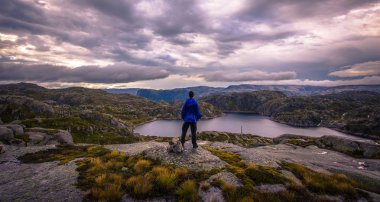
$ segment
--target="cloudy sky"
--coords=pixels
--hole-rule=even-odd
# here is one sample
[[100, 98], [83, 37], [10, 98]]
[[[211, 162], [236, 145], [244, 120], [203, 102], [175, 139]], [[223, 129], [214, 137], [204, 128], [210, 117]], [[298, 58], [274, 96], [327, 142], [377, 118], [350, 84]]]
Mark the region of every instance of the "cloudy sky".
[[321, 0], [317, 1], [299, 0], [155, 0], [147, 1], [119, 0], [0, 0], [0, 83], [31, 82], [50, 87], [82, 86], [96, 88], [119, 88], [130, 87], [153, 88], [170, 88], [205, 85], [212, 86], [225, 86], [244, 83], [261, 84], [338, 85], [363, 84], [380, 84], [380, 1], [370, 0]]

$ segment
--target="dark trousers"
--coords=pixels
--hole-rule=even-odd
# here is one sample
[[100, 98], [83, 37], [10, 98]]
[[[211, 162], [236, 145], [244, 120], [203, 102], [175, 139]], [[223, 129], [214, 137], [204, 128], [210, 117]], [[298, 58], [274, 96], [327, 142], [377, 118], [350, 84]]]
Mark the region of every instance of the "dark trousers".
[[185, 143], [185, 139], [187, 131], [190, 125], [192, 137], [192, 141], [193, 147], [196, 146], [197, 146], [196, 139], [197, 139], [196, 136], [197, 127], [196, 122], [184, 122], [182, 128], [181, 143], [183, 144]]

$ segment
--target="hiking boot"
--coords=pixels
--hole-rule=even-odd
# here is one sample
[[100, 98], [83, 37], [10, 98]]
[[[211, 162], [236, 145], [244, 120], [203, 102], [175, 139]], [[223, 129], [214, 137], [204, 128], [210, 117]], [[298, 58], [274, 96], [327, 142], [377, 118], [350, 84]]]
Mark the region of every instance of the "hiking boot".
[[193, 149], [197, 149], [198, 147], [197, 143], [196, 145], [193, 145]]

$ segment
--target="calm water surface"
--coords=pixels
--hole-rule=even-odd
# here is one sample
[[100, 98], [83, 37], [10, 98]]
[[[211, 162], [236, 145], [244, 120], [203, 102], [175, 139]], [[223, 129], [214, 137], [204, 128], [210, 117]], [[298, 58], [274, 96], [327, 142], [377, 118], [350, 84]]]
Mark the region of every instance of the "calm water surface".
[[[299, 128], [290, 126], [272, 121], [268, 117], [250, 114], [232, 113], [226, 113], [224, 116], [208, 120], [202, 120], [197, 123], [198, 131], [222, 131], [240, 133], [242, 128], [243, 132], [268, 137], [276, 137], [280, 135], [288, 133], [315, 137], [319, 137], [324, 135], [347, 136], [345, 137], [355, 138], [346, 134], [322, 127], [304, 128]], [[181, 133], [182, 121], [178, 120], [158, 120], [136, 127], [134, 131], [143, 135], [170, 137], [178, 137]], [[190, 134], [190, 128], [188, 132]]]

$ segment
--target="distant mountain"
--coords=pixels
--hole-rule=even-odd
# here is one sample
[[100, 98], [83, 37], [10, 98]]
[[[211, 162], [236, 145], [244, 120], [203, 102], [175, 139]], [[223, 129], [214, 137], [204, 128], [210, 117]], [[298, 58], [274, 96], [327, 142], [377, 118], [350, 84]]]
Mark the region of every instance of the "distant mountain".
[[128, 88], [126, 89], [105, 89], [103, 90], [109, 93], [118, 94], [126, 94], [137, 95], [138, 90], [141, 90], [138, 88]]
[[183, 88], [179, 88], [164, 90], [142, 89], [115, 89], [115, 92], [111, 89], [107, 89], [106, 91], [112, 93], [126, 93], [136, 95], [147, 98], [154, 101], [159, 101], [172, 102], [176, 100], [183, 100], [187, 98], [187, 92], [191, 90], [195, 92], [196, 96], [199, 98], [207, 95], [214, 94], [221, 94], [235, 92], [247, 92], [267, 90], [268, 91], [279, 91], [283, 93], [288, 96], [302, 96], [323, 95], [342, 92], [349, 91], [369, 91], [376, 92], [380, 93], [380, 85], [362, 85], [340, 86], [329, 87], [323, 86], [313, 86], [291, 85], [257, 85], [243, 84], [241, 85], [232, 85], [225, 88], [217, 87], [211, 87], [203, 86]]
[[288, 96], [281, 92], [277, 91], [257, 91], [251, 92], [230, 93], [204, 96], [200, 100], [211, 104], [223, 111], [234, 112], [251, 112], [271, 117], [273, 120], [293, 126], [304, 127], [323, 126], [336, 129], [342, 131], [356, 135], [380, 139], [380, 93], [365, 91], [349, 91], [325, 95], [305, 96]]

